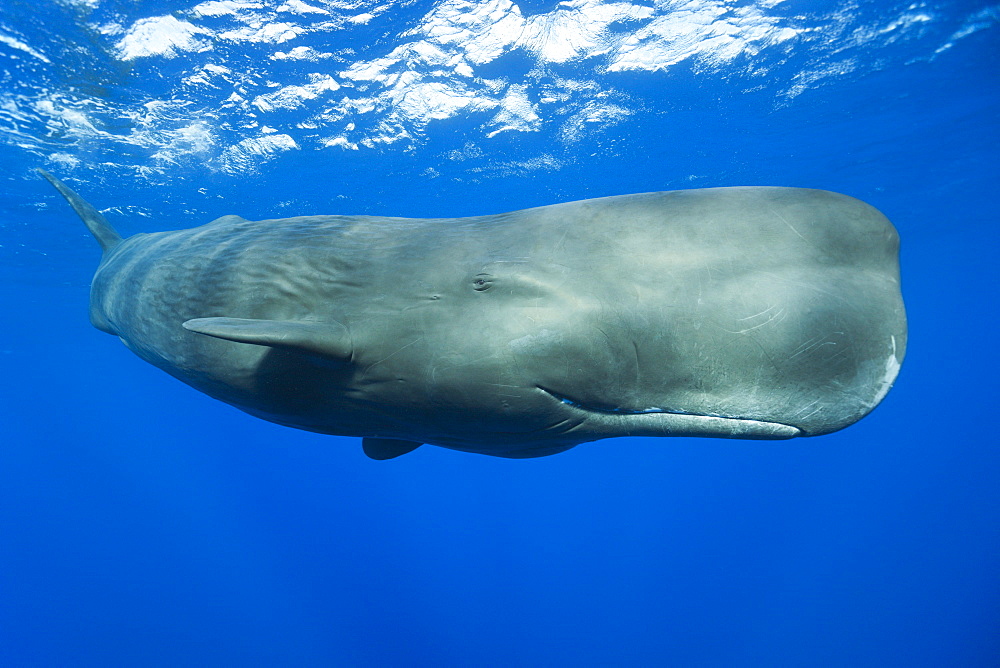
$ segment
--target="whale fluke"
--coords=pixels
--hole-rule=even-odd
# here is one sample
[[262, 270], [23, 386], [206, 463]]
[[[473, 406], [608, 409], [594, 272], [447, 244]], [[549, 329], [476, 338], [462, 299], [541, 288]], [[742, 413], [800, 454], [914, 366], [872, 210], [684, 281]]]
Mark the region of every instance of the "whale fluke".
[[121, 236], [100, 212], [78, 195], [64, 183], [41, 168], [36, 170], [53, 185], [64, 197], [83, 221], [101, 246], [105, 253], [123, 240]]

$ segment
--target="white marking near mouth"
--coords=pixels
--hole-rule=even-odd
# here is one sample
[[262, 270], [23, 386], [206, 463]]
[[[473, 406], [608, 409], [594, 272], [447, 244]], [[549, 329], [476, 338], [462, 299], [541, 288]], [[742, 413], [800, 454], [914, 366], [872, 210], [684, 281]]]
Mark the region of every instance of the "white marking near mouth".
[[896, 352], [897, 348], [895, 336], [891, 336], [891, 342], [892, 350], [885, 364], [885, 371], [878, 391], [870, 406], [873, 407], [880, 403], [892, 386], [898, 374], [901, 365], [896, 356]]

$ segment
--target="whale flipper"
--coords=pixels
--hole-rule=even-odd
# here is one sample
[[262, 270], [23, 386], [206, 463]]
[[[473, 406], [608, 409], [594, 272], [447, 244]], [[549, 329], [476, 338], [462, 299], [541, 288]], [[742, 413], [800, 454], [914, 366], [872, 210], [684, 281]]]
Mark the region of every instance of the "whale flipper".
[[419, 447], [423, 443], [405, 440], [365, 437], [362, 442], [364, 453], [370, 458], [374, 460], [386, 460], [395, 458], [408, 453]]
[[122, 241], [122, 238], [101, 213], [58, 179], [42, 169], [36, 170], [51, 183], [64, 197], [84, 222], [105, 252]]
[[343, 363], [349, 362], [352, 355], [352, 347], [347, 329], [342, 324], [334, 322], [266, 320], [222, 317], [208, 317], [185, 321], [181, 326], [190, 331], [225, 340], [294, 351]]

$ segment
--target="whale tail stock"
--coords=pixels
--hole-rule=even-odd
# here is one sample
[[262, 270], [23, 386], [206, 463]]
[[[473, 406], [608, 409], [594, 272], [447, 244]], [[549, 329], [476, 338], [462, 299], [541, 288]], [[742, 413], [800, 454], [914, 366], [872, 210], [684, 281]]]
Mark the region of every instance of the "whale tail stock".
[[44, 170], [36, 169], [39, 173], [53, 185], [64, 197], [83, 221], [105, 252], [112, 248], [122, 241], [122, 237], [99, 211], [78, 195], [64, 183]]

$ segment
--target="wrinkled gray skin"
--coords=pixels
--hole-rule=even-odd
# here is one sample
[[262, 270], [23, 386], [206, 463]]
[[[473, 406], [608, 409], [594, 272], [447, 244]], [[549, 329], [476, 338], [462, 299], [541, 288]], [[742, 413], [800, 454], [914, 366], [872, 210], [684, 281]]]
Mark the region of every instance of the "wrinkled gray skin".
[[870, 412], [892, 386], [905, 351], [906, 325], [899, 285], [897, 233], [883, 214], [856, 199], [826, 191], [771, 187], [743, 187], [648, 193], [578, 201], [496, 215], [446, 219], [413, 219], [359, 216], [310, 216], [254, 222], [230, 215], [197, 228], [120, 238], [100, 214], [53, 177], [45, 175], [66, 196], [105, 249], [91, 291], [91, 322], [119, 338], [137, 355], [204, 393], [272, 422], [322, 433], [365, 437], [365, 451], [378, 460], [400, 455], [424, 443], [503, 457], [534, 457], [560, 452], [582, 442], [625, 435], [778, 439], [829, 433], [850, 425]]

